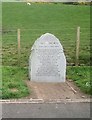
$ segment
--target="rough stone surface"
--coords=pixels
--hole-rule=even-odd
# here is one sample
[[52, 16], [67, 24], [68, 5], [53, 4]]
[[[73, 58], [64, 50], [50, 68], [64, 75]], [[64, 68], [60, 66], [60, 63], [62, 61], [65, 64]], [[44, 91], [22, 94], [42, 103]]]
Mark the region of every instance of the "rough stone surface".
[[66, 76], [66, 60], [63, 50], [63, 48], [58, 39], [53, 35], [49, 33], [46, 33], [36, 40], [31, 50], [31, 54], [29, 60], [29, 76], [31, 81], [42, 82], [65, 82]]

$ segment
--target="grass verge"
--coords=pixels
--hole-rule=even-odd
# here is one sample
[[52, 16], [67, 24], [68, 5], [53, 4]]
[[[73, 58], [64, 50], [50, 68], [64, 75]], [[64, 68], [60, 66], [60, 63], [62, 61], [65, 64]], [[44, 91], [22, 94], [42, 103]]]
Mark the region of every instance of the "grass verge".
[[[28, 72], [27, 68], [11, 67], [10, 66], [6, 67], [4, 67], [6, 66], [2, 67], [3, 80], [2, 81], [3, 85], [2, 83], [2, 99], [20, 98], [25, 97], [29, 95], [29, 90], [25, 82], [26, 79], [27, 81], [28, 77]], [[68, 66], [67, 69], [67, 77], [68, 79], [72, 79], [81, 90], [86, 93], [92, 95], [91, 89], [90, 78], [90, 68], [89, 66], [73, 67]]]
[[92, 68], [88, 66], [82, 66], [74, 67], [76, 66], [72, 67], [67, 67], [67, 77], [68, 79], [72, 79], [81, 90], [86, 93], [92, 95], [91, 86], [90, 73], [90, 71]]
[[26, 74], [27, 76], [27, 69], [23, 68], [15, 67], [9, 67], [11, 66], [5, 67], [6, 66], [2, 67], [2, 77], [3, 75], [2, 80], [2, 99], [18, 98], [24, 97], [29, 95], [29, 91], [27, 86], [25, 82], [25, 81], [27, 77]]

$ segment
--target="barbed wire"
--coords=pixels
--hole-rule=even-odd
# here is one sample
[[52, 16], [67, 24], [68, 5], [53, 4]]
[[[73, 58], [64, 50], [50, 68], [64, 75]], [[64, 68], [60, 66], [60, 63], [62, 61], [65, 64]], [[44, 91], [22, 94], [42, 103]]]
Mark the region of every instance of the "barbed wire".
[[[73, 28], [67, 27], [63, 27], [65, 28], [57, 29], [53, 28], [53, 29], [48, 28], [42, 29], [44, 28], [37, 28], [39, 29], [35, 28], [29, 28], [31, 29], [27, 28], [21, 28], [19, 29], [23, 31], [24, 30], [58, 30], [71, 29], [76, 29], [76, 27], [71, 27]], [[17, 33], [17, 28], [13, 28], [15, 29], [6, 29], [2, 30], [4, 29], [0, 30], [0, 32], [7, 31], [7, 32], [16, 31]], [[92, 29], [90, 27], [86, 28], [88, 27], [83, 28], [85, 27], [81, 27], [81, 29], [90, 29], [88, 30]]]
[[[21, 37], [26, 36], [24, 37], [29, 36], [30, 38], [30, 36], [34, 37], [32, 36], [37, 36], [37, 35], [42, 36], [39, 34], [31, 33], [33, 34], [28, 35], [30, 34], [26, 35], [20, 35]], [[76, 34], [61, 34], [63, 38], [65, 36], [63, 35], [68, 36], [76, 37]], [[81, 37], [85, 36], [90, 37], [90, 34], [85, 33], [87, 34], [82, 33], [84, 34], [81, 33], [81, 35], [80, 33]], [[10, 35], [6, 34], [1, 37], [4, 37], [8, 36], [11, 37], [17, 37], [17, 35]], [[21, 32], [21, 34], [22, 34], [22, 33]], [[35, 34], [35, 35], [34, 35], [34, 34]]]

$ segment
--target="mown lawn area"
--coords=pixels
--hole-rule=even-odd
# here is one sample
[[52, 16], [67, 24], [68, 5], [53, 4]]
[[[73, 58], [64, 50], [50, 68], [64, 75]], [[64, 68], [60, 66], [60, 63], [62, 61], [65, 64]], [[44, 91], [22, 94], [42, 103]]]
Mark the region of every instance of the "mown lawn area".
[[[75, 83], [76, 81], [76, 85], [80, 87], [80, 89], [86, 93], [91, 94], [90, 89], [90, 67], [87, 66], [90, 65], [90, 6], [82, 5], [65, 5], [61, 3], [53, 4], [55, 3], [33, 3], [29, 7], [26, 3], [22, 2], [19, 3], [15, 2], [3, 2], [2, 5], [2, 29], [3, 27], [2, 42], [2, 73], [3, 77], [2, 78], [2, 93], [3, 91], [2, 97], [3, 99], [14, 98], [18, 98], [27, 96], [29, 93], [29, 91], [26, 85], [25, 81], [28, 80], [28, 62], [31, 51], [31, 48], [36, 39], [46, 32], [49, 32], [55, 35], [60, 41], [64, 48], [65, 56], [66, 54], [67, 63], [68, 65], [76, 63], [75, 62], [75, 57], [76, 35], [76, 31], [78, 26], [80, 26], [80, 46], [79, 61], [80, 65], [85, 65], [85, 67], [82, 66], [78, 67], [67, 67], [67, 78], [70, 79], [74, 80]], [[20, 29], [21, 41], [21, 45], [20, 43], [21, 48], [20, 61], [20, 67], [18, 63], [18, 60], [17, 31], [18, 27]]]

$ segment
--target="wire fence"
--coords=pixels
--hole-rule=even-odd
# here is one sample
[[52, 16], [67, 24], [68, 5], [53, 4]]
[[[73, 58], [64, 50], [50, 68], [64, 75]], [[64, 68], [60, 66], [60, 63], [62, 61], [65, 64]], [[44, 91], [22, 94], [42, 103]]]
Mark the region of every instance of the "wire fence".
[[[29, 55], [30, 57], [31, 52], [31, 48], [34, 43], [36, 40], [38, 38], [43, 34], [48, 32], [54, 34], [60, 41], [64, 49], [65, 57], [66, 55], [67, 65], [76, 65], [76, 49], [78, 49], [77, 54], [77, 65], [90, 65], [90, 29], [88, 28], [80, 28], [79, 35], [79, 47], [76, 48], [78, 36], [77, 35], [78, 33], [77, 28], [64, 28], [62, 29], [20, 29], [20, 33], [19, 34], [17, 29], [10, 30], [12, 29], [4, 30], [2, 30], [2, 51], [3, 49], [2, 55], [2, 59], [3, 65], [16, 65], [14, 66], [20, 65], [22, 67], [27, 67], [28, 65]], [[18, 43], [19, 35], [20, 36], [20, 40]], [[20, 48], [20, 52], [19, 54], [19, 50]], [[20, 42], [20, 46], [19, 44]], [[20, 53], [20, 57], [19, 55]]]

